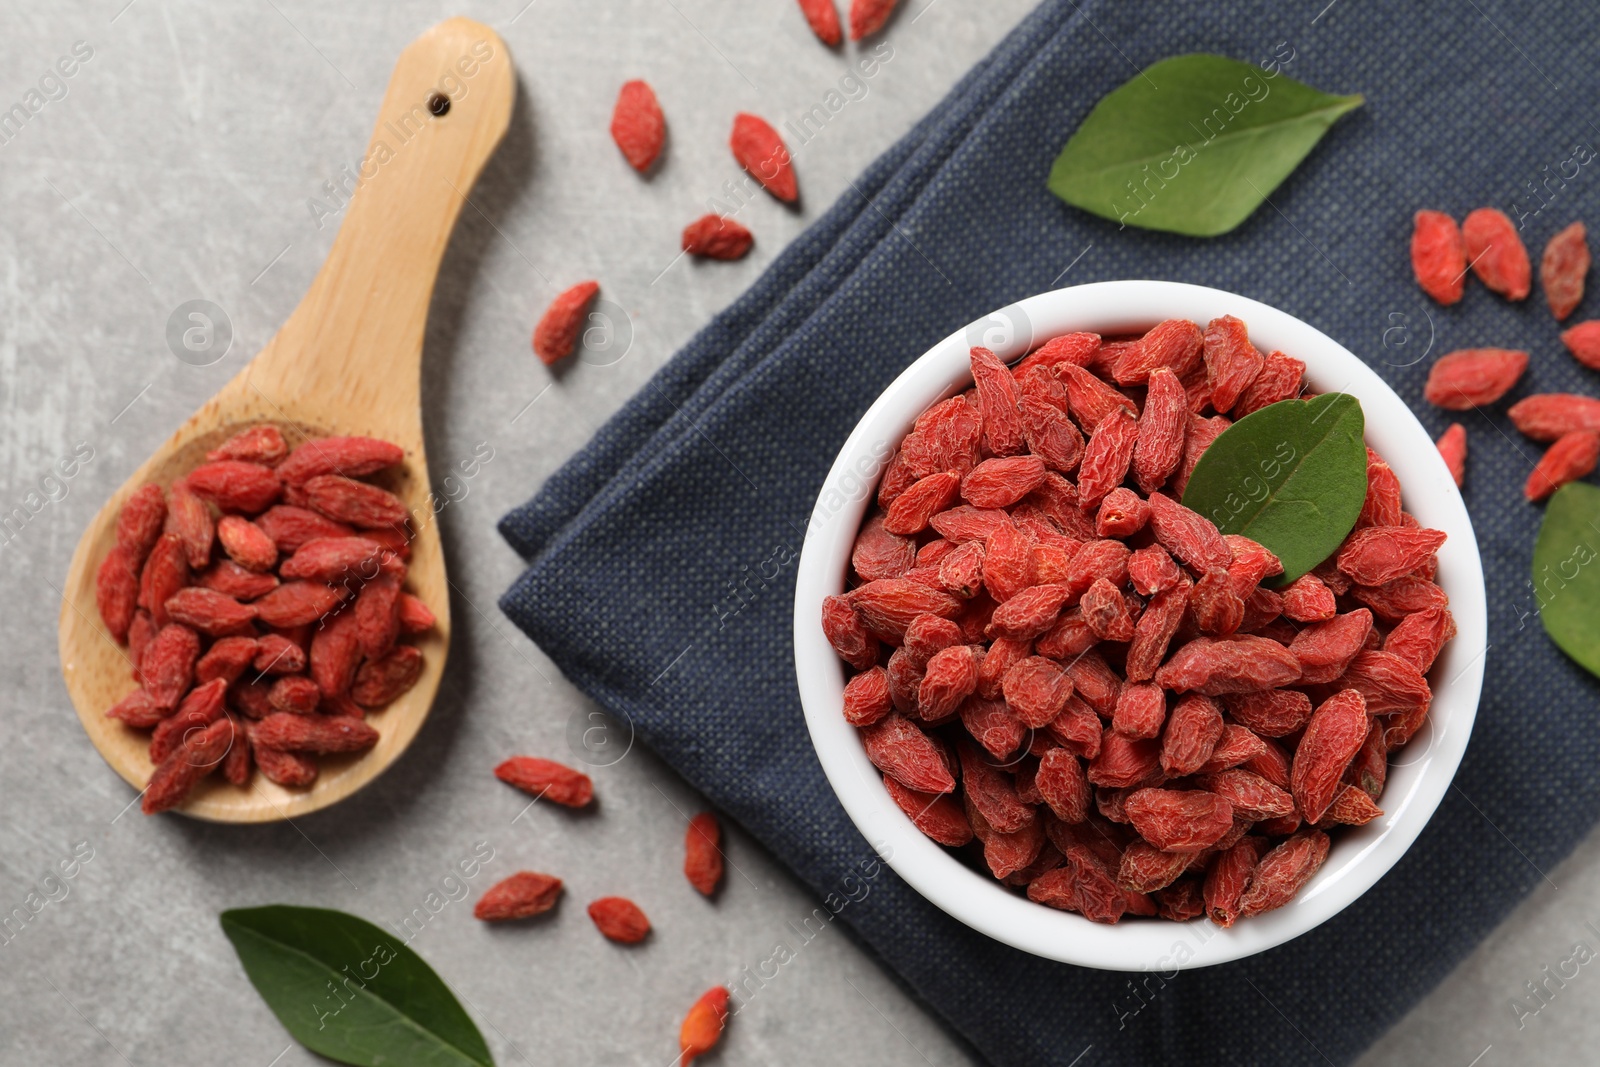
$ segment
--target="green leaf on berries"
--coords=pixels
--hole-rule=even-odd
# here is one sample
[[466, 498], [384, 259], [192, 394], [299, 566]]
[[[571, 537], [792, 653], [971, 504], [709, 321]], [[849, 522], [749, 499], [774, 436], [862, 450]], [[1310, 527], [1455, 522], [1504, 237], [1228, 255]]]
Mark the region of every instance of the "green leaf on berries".
[[289, 1033], [308, 1049], [335, 1060], [364, 1067], [403, 1064], [415, 1067], [493, 1067], [493, 1059], [479, 1031], [436, 971], [392, 933], [359, 918], [334, 910], [278, 905], [224, 911], [219, 919], [253, 985]]
[[1101, 99], [1075, 132], [1052, 166], [1048, 188], [1067, 203], [1121, 224], [1194, 236], [1216, 236], [1236, 228], [1288, 177], [1340, 116], [1364, 103], [1360, 94], [1341, 96], [1320, 92], [1279, 72], [1222, 56], [1196, 53], [1167, 58], [1153, 64]]
[[1561, 487], [1549, 500], [1533, 553], [1532, 582], [1542, 623], [1548, 635], [1565, 653], [1590, 672], [1600, 677], [1600, 566], [1593, 565], [1600, 559], [1600, 488], [1581, 482], [1571, 482]]
[[1189, 480], [1182, 504], [1212, 520], [1223, 534], [1243, 534], [1275, 552], [1285, 571], [1273, 584], [1286, 585], [1317, 566], [1337, 550], [1359, 517], [1367, 492], [1364, 416], [1358, 399], [1347, 394], [1327, 393], [1308, 400], [1286, 400], [1262, 408], [1229, 427], [1204, 451]]

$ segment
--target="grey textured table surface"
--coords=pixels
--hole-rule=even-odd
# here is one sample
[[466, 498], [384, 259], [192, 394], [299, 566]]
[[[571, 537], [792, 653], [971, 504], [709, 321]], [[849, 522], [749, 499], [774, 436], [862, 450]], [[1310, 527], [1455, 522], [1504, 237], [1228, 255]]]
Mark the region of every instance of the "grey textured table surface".
[[[796, 934], [816, 902], [758, 845], [734, 829], [727, 890], [707, 904], [678, 875], [683, 823], [699, 799], [645, 750], [596, 771], [599, 811], [581, 816], [522, 805], [488, 770], [513, 751], [570, 758], [569, 736], [594, 709], [494, 607], [520, 564], [492, 526], [566, 457], [1024, 14], [1031, 0], [909, 0], [885, 37], [894, 52], [871, 79], [844, 85], [844, 107], [796, 156], [808, 208], [797, 216], [761, 197], [741, 213], [759, 239], [753, 255], [736, 265], [675, 261], [677, 231], [738, 175], [724, 145], [732, 112], [753, 109], [782, 124], [839, 90], [855, 51], [827, 52], [811, 38], [792, 0], [638, 0], [601, 6], [572, 0], [334, 5], [278, 0], [229, 5], [153, 0], [99, 0], [95, 4], [5, 5], [0, 48], [0, 110], [25, 101], [38, 111], [0, 145], [0, 514], [13, 517], [1, 539], [0, 665], [8, 682], [0, 760], [0, 911], [16, 917], [0, 936], [0, 1064], [294, 1064], [321, 1062], [293, 1044], [250, 987], [215, 919], [227, 907], [278, 901], [340, 907], [393, 927], [415, 913], [413, 944], [469, 1003], [500, 1063], [669, 1064], [682, 1011], [701, 990], [769, 957], [778, 941], [800, 946], [798, 957], [732, 1023], [719, 1063], [963, 1064], [968, 1052], [839, 930]], [[455, 483], [441, 521], [456, 592], [454, 646], [441, 698], [413, 750], [365, 793], [293, 825], [222, 827], [125, 810], [135, 795], [94, 753], [68, 705], [56, 659], [57, 592], [78, 534], [103, 497], [270, 337], [299, 299], [331, 243], [338, 217], [323, 185], [359, 158], [395, 55], [426, 26], [457, 12], [483, 19], [505, 35], [522, 75], [514, 127], [463, 211], [432, 308], [425, 371], [425, 417], [435, 484], [478, 448], [493, 452], [476, 477]], [[1594, 949], [1600, 842], [1592, 840], [1362, 1063], [1454, 1065], [1587, 1062], [1600, 1032], [1600, 979], [1548, 980], [1580, 941]], [[552, 376], [528, 352], [530, 323], [558, 289], [592, 275], [619, 316], [612, 344]], [[638, 75], [654, 82], [672, 126], [666, 164], [646, 183], [624, 167], [605, 130], [618, 83]], [[519, 866], [561, 873], [570, 890], [556, 917], [531, 929], [488, 929], [471, 918], [471, 899]], [[193, 298], [216, 302], [232, 327], [232, 345], [213, 363], [175, 358], [165, 339], [173, 310]], [[602, 942], [582, 911], [586, 900], [614, 892], [638, 898], [657, 925], [649, 943], [627, 950]], [[485, 846], [494, 858], [466, 883], [448, 880], [456, 863]], [[64, 81], [50, 73], [75, 48], [93, 53]], [[74, 452], [93, 455], [66, 481], [51, 469]], [[72, 879], [46, 879], [77, 852]]]

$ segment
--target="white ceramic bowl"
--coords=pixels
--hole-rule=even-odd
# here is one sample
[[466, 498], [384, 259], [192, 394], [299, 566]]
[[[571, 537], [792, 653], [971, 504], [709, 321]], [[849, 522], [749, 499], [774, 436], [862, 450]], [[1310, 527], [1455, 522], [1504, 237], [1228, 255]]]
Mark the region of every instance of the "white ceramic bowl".
[[[1167, 971], [1216, 964], [1264, 951], [1313, 928], [1353, 902], [1397, 862], [1433, 815], [1456, 771], [1471, 733], [1480, 693], [1486, 638], [1485, 589], [1475, 537], [1464, 503], [1430, 437], [1400, 398], [1354, 354], [1307, 324], [1267, 305], [1224, 291], [1182, 283], [1130, 280], [1082, 285], [1034, 296], [951, 335], [909, 366], [873, 404], [850, 435], [830, 472], [808, 528], [798, 569], [795, 608], [795, 657], [800, 695], [817, 756], [839, 799], [859, 830], [906, 882], [951, 916], [1002, 942], [1044, 957], [1094, 968]], [[890, 797], [841, 709], [845, 670], [819, 625], [822, 599], [843, 589], [853, 544], [886, 459], [922, 410], [970, 384], [969, 348], [982, 343], [1010, 362], [1050, 337], [1080, 329], [1108, 335], [1140, 332], [1164, 318], [1186, 317], [1202, 324], [1223, 313], [1239, 317], [1262, 350], [1279, 349], [1304, 361], [1312, 388], [1355, 394], [1365, 411], [1367, 440], [1397, 471], [1408, 510], [1424, 524], [1450, 535], [1439, 555], [1438, 581], [1448, 592], [1458, 631], [1430, 673], [1434, 696], [1428, 723], [1394, 759], [1380, 803], [1386, 814], [1364, 827], [1341, 829], [1322, 869], [1288, 906], [1222, 929], [1201, 918], [1186, 924], [1144, 918], [1104, 926], [1033, 902], [966, 866], [918, 831]]]

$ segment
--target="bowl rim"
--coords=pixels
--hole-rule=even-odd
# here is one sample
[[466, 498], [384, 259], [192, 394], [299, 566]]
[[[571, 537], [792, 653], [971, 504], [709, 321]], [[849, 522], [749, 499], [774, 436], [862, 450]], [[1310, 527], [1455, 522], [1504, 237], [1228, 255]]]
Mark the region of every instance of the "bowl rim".
[[[817, 758], [846, 813], [887, 864], [921, 895], [956, 919], [996, 940], [1039, 956], [1093, 968], [1171, 972], [1228, 962], [1267, 950], [1312, 929], [1354, 902], [1402, 857], [1441, 803], [1466, 750], [1481, 694], [1487, 625], [1486, 593], [1476, 538], [1463, 499], [1428, 433], [1402, 399], [1362, 360], [1324, 333], [1286, 312], [1238, 294], [1188, 283], [1133, 279], [1069, 286], [1023, 299], [958, 329], [915, 360], [877, 397], [848, 436], [828, 474], [809, 520], [797, 569], [794, 626], [795, 667], [802, 706]], [[1439, 554], [1438, 582], [1447, 592], [1458, 632], [1429, 672], [1435, 695], [1426, 724], [1391, 764], [1379, 820], [1340, 831], [1322, 868], [1289, 905], [1222, 930], [1203, 917], [1185, 923], [1136, 919], [1108, 926], [1029, 901], [988, 876], [972, 870], [918, 831], [889, 795], [842, 710], [844, 667], [821, 632], [822, 597], [843, 589], [852, 544], [893, 449], [925, 407], [970, 385], [969, 347], [983, 343], [1009, 364], [1053, 336], [1080, 329], [1107, 335], [1138, 332], [1164, 319], [1187, 317], [1201, 323], [1226, 313], [1242, 319], [1261, 348], [1283, 350], [1307, 363], [1307, 381], [1320, 392], [1345, 391], [1362, 401], [1368, 442], [1397, 472], [1410, 514], [1449, 535]]]

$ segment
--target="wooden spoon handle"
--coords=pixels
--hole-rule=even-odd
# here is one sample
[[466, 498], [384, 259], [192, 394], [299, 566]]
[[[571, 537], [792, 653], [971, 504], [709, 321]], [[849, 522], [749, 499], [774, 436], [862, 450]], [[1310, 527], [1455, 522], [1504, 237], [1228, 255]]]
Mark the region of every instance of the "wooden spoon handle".
[[475, 179], [508, 128], [516, 90], [514, 68], [506, 45], [491, 28], [459, 16], [434, 26], [405, 49], [395, 66], [367, 151], [356, 170], [357, 185], [328, 258], [297, 309], [247, 371], [254, 385], [268, 395], [284, 390], [324, 397], [347, 396], [350, 383], [365, 379], [415, 393], [419, 388], [420, 359], [430, 298], [449, 236]]

